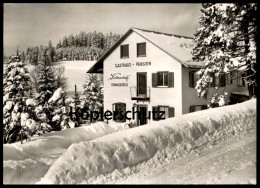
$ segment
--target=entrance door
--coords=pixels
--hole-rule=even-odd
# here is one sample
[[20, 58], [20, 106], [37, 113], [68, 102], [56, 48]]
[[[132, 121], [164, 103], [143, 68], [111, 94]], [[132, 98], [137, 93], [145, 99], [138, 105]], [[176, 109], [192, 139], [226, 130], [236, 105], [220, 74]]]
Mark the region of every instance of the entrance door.
[[138, 108], [137, 108], [140, 113], [140, 118], [136, 118], [138, 119], [138, 124], [137, 122], [138, 126], [147, 124], [147, 118], [146, 120], [147, 116], [147, 106], [145, 106], [141, 105], [143, 106], [138, 106]]
[[147, 74], [145, 73], [137, 73], [137, 96], [146, 96], [147, 92]]

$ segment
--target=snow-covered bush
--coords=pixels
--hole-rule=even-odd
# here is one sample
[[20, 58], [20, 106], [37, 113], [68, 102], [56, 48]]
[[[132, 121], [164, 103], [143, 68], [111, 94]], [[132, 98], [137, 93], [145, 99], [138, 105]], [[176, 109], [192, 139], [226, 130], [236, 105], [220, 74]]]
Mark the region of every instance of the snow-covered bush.
[[52, 97], [49, 99], [48, 104], [50, 106], [52, 106], [52, 117], [51, 122], [52, 125], [54, 130], [58, 130], [70, 128], [74, 128], [76, 126], [75, 123], [76, 122], [71, 121], [68, 114], [69, 114], [69, 105], [70, 101], [66, 100], [66, 92], [63, 91], [62, 88], [58, 88], [54, 93]]

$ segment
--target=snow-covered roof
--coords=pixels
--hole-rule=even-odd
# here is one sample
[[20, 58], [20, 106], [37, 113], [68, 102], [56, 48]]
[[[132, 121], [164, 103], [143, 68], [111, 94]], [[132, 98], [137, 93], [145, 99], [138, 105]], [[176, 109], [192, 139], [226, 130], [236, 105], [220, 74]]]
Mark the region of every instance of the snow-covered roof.
[[103, 61], [126, 37], [133, 32], [137, 33], [138, 34], [147, 40], [152, 43], [160, 49], [184, 65], [184, 66], [189, 67], [201, 68], [205, 66], [205, 63], [201, 62], [196, 62], [192, 60], [192, 56], [191, 51], [194, 44], [194, 42], [193, 38], [189, 37], [172, 34], [165, 33], [154, 31], [147, 30], [136, 28], [131, 28], [104, 54], [88, 72], [91, 73], [91, 72], [95, 73], [99, 69], [98, 73], [99, 72], [102, 65]]
[[176, 59], [184, 63], [184, 62], [188, 61], [192, 59], [191, 49], [194, 44], [193, 39], [190, 37], [180, 36], [172, 34], [169, 34], [158, 32], [146, 30], [141, 29], [133, 28], [134, 31], [148, 40], [167, 53]]

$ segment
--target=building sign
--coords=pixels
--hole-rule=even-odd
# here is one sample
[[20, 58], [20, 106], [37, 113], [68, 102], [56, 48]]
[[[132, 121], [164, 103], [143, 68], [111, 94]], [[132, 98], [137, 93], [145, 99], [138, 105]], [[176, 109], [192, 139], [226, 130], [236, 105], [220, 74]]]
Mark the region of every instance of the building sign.
[[117, 68], [124, 67], [131, 67], [132, 65], [135, 66], [133, 65], [140, 66], [151, 66], [151, 62], [136, 62], [136, 64], [128, 63], [121, 63], [115, 64], [116, 69]]
[[121, 67], [131, 67], [131, 63], [118, 63], [120, 64], [115, 64], [115, 66], [116, 68]]
[[151, 66], [151, 62], [136, 62], [136, 66]]
[[128, 86], [128, 83], [111, 83], [111, 86]]
[[[110, 80], [122, 80], [126, 82], [128, 82], [128, 81], [130, 77], [130, 75], [123, 75], [120, 73], [113, 73], [115, 74], [111, 74], [110, 78], [107, 79]], [[111, 86], [128, 86], [128, 83], [111, 83]]]

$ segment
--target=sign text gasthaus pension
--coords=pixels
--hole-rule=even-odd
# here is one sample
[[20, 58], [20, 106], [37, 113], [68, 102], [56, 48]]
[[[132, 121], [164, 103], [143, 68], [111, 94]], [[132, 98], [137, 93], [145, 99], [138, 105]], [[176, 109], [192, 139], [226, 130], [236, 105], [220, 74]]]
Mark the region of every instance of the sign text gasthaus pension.
[[117, 68], [124, 67], [139, 66], [151, 66], [151, 62], [136, 62], [135, 64], [133, 63], [134, 64], [130, 63], [123, 63], [115, 64], [116, 69]]

